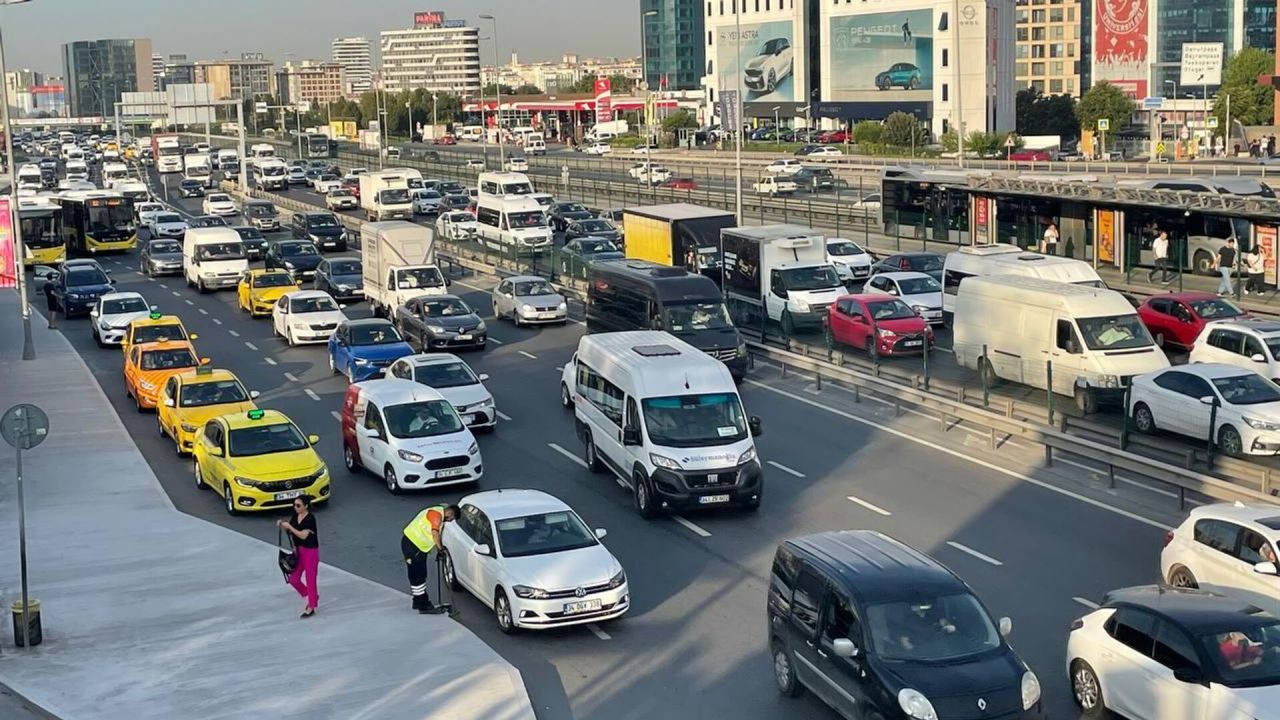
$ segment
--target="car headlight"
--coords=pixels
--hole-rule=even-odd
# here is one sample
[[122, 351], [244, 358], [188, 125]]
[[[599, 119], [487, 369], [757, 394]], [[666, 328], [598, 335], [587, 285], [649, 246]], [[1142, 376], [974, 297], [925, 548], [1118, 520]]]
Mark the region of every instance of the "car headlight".
[[468, 449], [468, 455], [475, 455], [479, 452], [479, 448], [477, 442], [472, 442]]
[[548, 596], [548, 592], [544, 589], [522, 585], [514, 585], [513, 590], [518, 597], [525, 599], [544, 599]]
[[398, 456], [403, 460], [414, 463], [420, 462], [424, 459], [422, 455], [406, 450], [401, 449], [397, 451]]
[[927, 307], [919, 305], [912, 305], [911, 307], [914, 312], [919, 315], [923, 315], [928, 309]]
[[1247, 417], [1243, 417], [1244, 421], [1251, 427], [1258, 430], [1269, 431], [1280, 431], [1280, 423], [1270, 422]]
[[100, 320], [98, 325], [101, 330], [106, 331], [110, 331], [111, 327], [110, 323], [105, 320]]
[[609, 589], [615, 589], [626, 583], [626, 577], [624, 571], [621, 570], [610, 579], [606, 586]]
[[1041, 688], [1036, 675], [1028, 669], [1021, 678], [1021, 689], [1022, 701], [1024, 710], [1028, 710], [1038, 703], [1041, 697]]
[[740, 342], [737, 347], [737, 355], [740, 357], [747, 355], [748, 350], [747, 346], [745, 342]]
[[482, 319], [476, 329], [477, 332], [484, 332], [488, 329], [485, 323]]
[[155, 384], [145, 380], [140, 380], [139, 383], [140, 387], [145, 390], [155, 390], [156, 386]]
[[682, 470], [682, 466], [677, 461], [662, 455], [651, 453], [650, 456], [651, 462], [658, 467], [677, 471]]
[[348, 285], [340, 284], [335, 287], [340, 292], [349, 292], [352, 288]]
[[528, 304], [522, 304], [520, 309], [522, 313], [527, 314], [534, 312], [534, 308]]
[[558, 306], [558, 310], [567, 310], [567, 304], [565, 301], [561, 301]]
[[757, 454], [755, 447], [753, 446], [742, 453], [737, 460], [737, 464], [740, 465], [756, 460]]
[[810, 311], [810, 307], [808, 303], [804, 301], [796, 299], [791, 301], [795, 311], [799, 312], [806, 313]]
[[257, 481], [252, 479], [239, 476], [234, 476], [234, 482], [238, 485], [247, 488], [258, 488], [261, 484]]
[[196, 432], [199, 428], [197, 426], [187, 423], [183, 422], [180, 426], [183, 432], [192, 433]]
[[295, 269], [295, 264], [290, 261], [283, 261], [283, 265], [285, 269], [291, 271]]
[[360, 365], [366, 365], [371, 364], [369, 360], [362, 358], [355, 358], [355, 364]]
[[896, 336], [895, 332], [889, 329], [885, 328], [877, 328], [877, 335], [884, 338]]
[[898, 694], [899, 705], [906, 715], [917, 720], [939, 720], [931, 703], [922, 693], [910, 688], [904, 688]]
[[427, 330], [435, 334], [441, 334], [447, 331], [443, 326], [435, 325], [427, 325]]
[[1116, 388], [1120, 387], [1120, 378], [1116, 375], [1100, 375], [1098, 378], [1098, 382], [1101, 387], [1108, 388]]

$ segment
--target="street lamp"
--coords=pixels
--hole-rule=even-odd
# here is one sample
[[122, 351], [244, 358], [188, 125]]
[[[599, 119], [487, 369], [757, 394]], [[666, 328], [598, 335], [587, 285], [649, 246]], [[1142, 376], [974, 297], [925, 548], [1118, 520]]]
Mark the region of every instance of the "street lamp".
[[740, 227], [743, 223], [743, 170], [742, 165], [743, 105], [743, 80], [741, 48], [742, 41], [740, 16], [745, 2], [736, 4], [735, 11], [735, 83], [736, 87], [735, 110], [735, 203], [736, 221]]
[[[21, 231], [21, 224], [18, 218], [18, 202], [14, 145], [15, 134], [11, 123], [9, 109], [8, 85], [5, 81], [3, 91], [0, 91], [0, 117], [7, 135], [7, 172], [9, 187], [11, 226], [14, 239], [15, 257], [14, 269], [23, 327], [23, 360], [35, 360], [35, 354], [31, 323], [31, 314], [26, 285], [25, 272], [23, 261], [26, 253]], [[6, 76], [4, 60], [3, 41], [0, 37], [0, 79]], [[25, 3], [30, 0], [0, 0], [0, 5], [13, 5]]]
[[780, 106], [775, 106], [771, 109], [775, 116], [774, 133], [774, 139], [775, 143], [781, 143], [781, 135], [780, 120], [779, 116]]
[[[1164, 85], [1173, 85], [1173, 94], [1174, 106], [1172, 109], [1176, 114], [1176, 101], [1178, 98], [1178, 85], [1176, 80], [1170, 79], [1164, 79]], [[1180, 130], [1180, 124], [1175, 121], [1175, 142], [1179, 140], [1181, 135]], [[1185, 113], [1183, 119], [1185, 123]]]
[[505, 150], [502, 129], [502, 122], [500, 110], [501, 100], [500, 84], [498, 82], [500, 75], [499, 51], [497, 21], [493, 15], [487, 14], [481, 14], [479, 18], [493, 22], [493, 37], [495, 64], [494, 68], [495, 76], [495, 93], [496, 103], [495, 108], [496, 124], [498, 133], [500, 157], [500, 167], [505, 165]]
[[641, 32], [641, 40], [642, 60], [641, 69], [642, 73], [641, 84], [641, 90], [648, 91], [647, 51], [646, 40], [647, 22], [647, 18], [656, 16], [659, 14], [655, 9], [642, 13]]
[[404, 104], [408, 112], [408, 139], [411, 144], [413, 141], [414, 129], [412, 111], [411, 101], [406, 101]]

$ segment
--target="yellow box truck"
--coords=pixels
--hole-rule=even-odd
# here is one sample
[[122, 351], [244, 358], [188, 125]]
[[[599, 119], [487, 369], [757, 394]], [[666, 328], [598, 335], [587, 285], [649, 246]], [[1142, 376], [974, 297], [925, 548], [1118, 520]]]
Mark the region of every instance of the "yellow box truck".
[[720, 230], [737, 226], [735, 214], [719, 209], [684, 203], [626, 208], [622, 211], [626, 258], [647, 260], [665, 265], [682, 267], [692, 272], [703, 274], [719, 282], [720, 278]]

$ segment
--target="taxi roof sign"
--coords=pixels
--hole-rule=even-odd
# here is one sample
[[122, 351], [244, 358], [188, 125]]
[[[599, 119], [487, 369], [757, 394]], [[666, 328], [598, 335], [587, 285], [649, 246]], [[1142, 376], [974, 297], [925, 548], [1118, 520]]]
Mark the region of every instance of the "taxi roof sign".
[[253, 420], [259, 420], [263, 418], [265, 414], [265, 411], [261, 409], [252, 409], [247, 412], [248, 419]]
[[213, 370], [212, 365], [205, 364], [201, 364], [196, 368], [195, 375], [208, 375], [212, 374]]
[[162, 316], [160, 312], [156, 310], [152, 310], [149, 314], [149, 319], [154, 320], [159, 320]]

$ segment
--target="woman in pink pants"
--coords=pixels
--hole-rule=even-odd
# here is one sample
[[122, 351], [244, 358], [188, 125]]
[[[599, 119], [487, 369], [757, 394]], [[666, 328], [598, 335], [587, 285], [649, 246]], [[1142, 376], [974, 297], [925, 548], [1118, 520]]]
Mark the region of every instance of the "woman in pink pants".
[[[317, 575], [319, 560], [317, 524], [314, 515], [310, 513], [311, 495], [302, 495], [294, 501], [294, 517], [290, 520], [279, 519], [276, 525], [290, 534], [298, 557], [298, 562], [288, 581], [300, 595], [306, 599], [306, 606], [300, 617], [305, 619], [314, 615], [318, 604], [318, 594]], [[307, 577], [305, 584], [302, 579], [304, 573]]]

